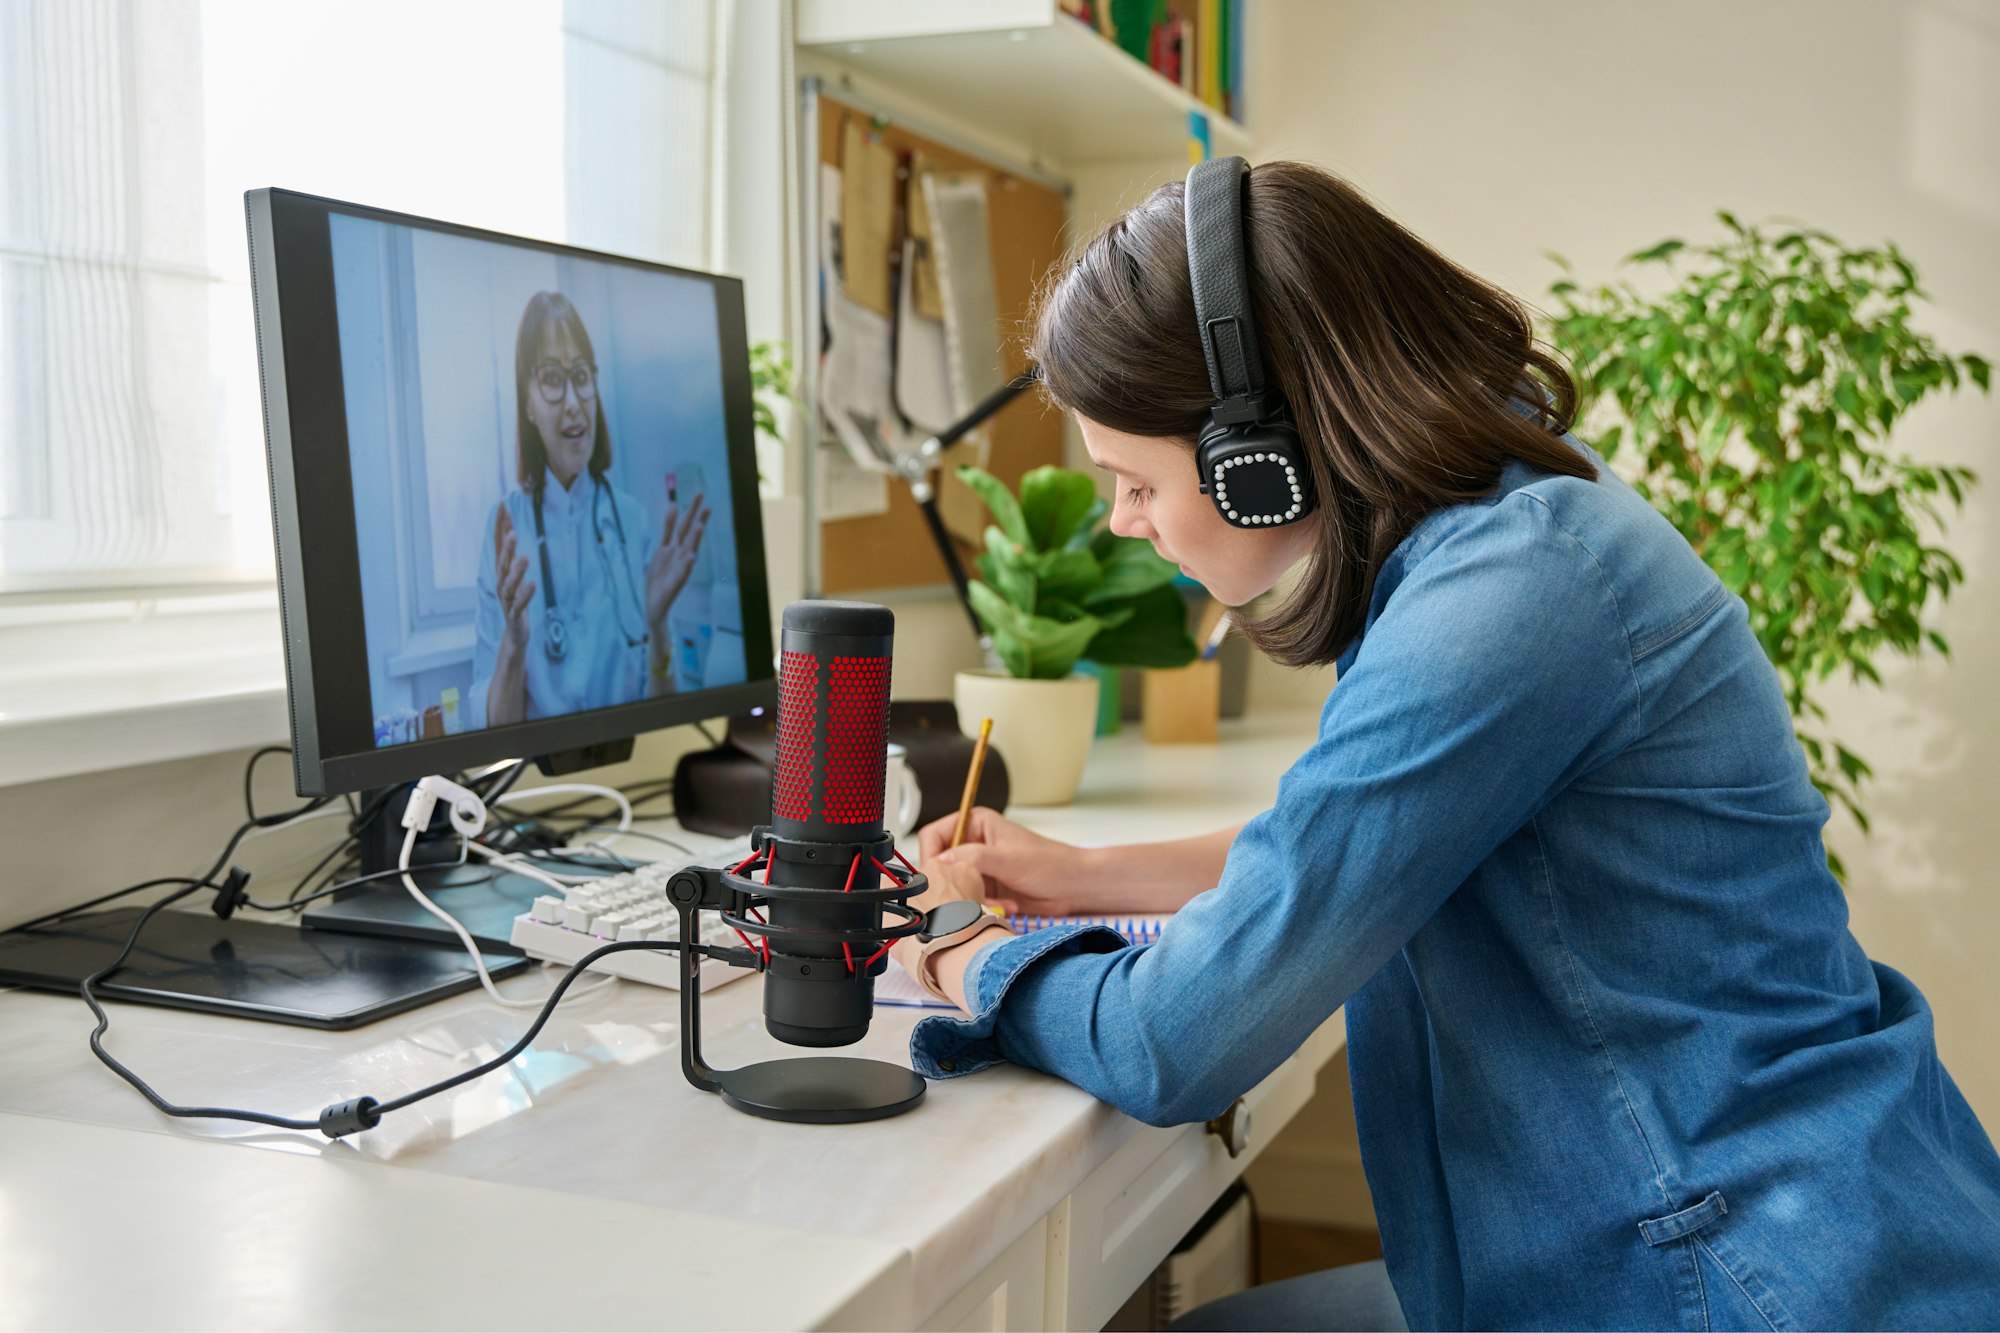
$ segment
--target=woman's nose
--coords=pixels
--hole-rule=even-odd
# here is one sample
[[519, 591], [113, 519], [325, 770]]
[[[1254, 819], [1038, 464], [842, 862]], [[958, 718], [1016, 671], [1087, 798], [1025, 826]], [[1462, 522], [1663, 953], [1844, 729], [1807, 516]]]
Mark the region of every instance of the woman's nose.
[[1115, 501], [1108, 526], [1113, 534], [1122, 537], [1138, 537], [1146, 535], [1140, 531], [1141, 521], [1134, 508], [1122, 498]]

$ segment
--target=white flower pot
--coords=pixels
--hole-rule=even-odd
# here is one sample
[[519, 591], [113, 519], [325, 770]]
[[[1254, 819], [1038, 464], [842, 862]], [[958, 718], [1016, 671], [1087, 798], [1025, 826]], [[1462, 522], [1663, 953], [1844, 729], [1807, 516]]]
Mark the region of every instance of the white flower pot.
[[1100, 685], [1095, 677], [1080, 672], [1059, 680], [1017, 679], [1001, 671], [974, 669], [955, 673], [954, 700], [962, 732], [976, 739], [983, 716], [994, 719], [990, 742], [1005, 758], [1011, 804], [1040, 806], [1068, 804], [1076, 793], [1095, 732]]

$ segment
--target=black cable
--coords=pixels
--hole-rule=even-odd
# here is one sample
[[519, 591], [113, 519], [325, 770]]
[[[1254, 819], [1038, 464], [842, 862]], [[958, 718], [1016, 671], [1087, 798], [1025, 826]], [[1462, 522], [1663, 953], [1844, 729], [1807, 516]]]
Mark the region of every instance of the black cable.
[[574, 866], [590, 869], [600, 869], [602, 862], [609, 861], [620, 871], [635, 871], [641, 866], [610, 849], [599, 846], [592, 849], [549, 848], [537, 849], [513, 854], [532, 861], [545, 861], [561, 866]]
[[301, 876], [287, 895], [287, 903], [296, 905], [303, 901], [301, 895], [307, 892], [310, 883], [349, 851], [357, 835], [351, 834], [326, 852], [316, 864]]
[[[317, 889], [302, 896], [275, 903], [263, 903], [246, 898], [239, 904], [243, 907], [268, 912], [284, 912], [300, 910], [315, 901], [344, 891], [355, 886], [401, 875], [405, 872], [398, 866], [389, 869], [339, 881]], [[489, 882], [498, 876], [489, 868], [475, 867], [484, 873], [468, 878], [454, 881], [451, 888], [459, 888]]]
[[257, 763], [264, 756], [275, 754], [291, 754], [289, 746], [267, 746], [254, 751], [246, 763], [243, 782], [246, 818], [255, 821], [258, 817], [254, 804], [252, 789], [252, 781]]
[[256, 813], [252, 792], [252, 780], [258, 760], [267, 755], [292, 752], [288, 746], [270, 746], [254, 751], [246, 763], [243, 786], [244, 803], [247, 817], [251, 825], [257, 827], [271, 827], [330, 804], [334, 797], [314, 798], [291, 810], [277, 814], [260, 816]]
[[132, 885], [83, 903], [64, 908], [10, 928], [10, 931], [24, 931], [46, 924], [59, 921], [129, 894], [166, 885], [200, 886], [202, 881], [183, 876], [174, 876], [155, 879]]
[[[110, 1021], [92, 992], [92, 985], [119, 969], [143, 926], [154, 912], [203, 886], [198, 882], [153, 905], [139, 919], [121, 952], [110, 965], [84, 979], [80, 990], [100, 1022], [89, 1038], [92, 1050], [104, 1063], [138, 1090], [158, 1111], [173, 1117], [240, 1120], [290, 1129], [319, 1130], [330, 1138], [373, 1126], [380, 1117], [505, 1066], [525, 1050], [544, 1027], [571, 983], [596, 960], [615, 952], [639, 950], [675, 951], [683, 947], [680, 941], [639, 940], [610, 943], [593, 950], [574, 963], [553, 988], [533, 1023], [513, 1046], [487, 1062], [388, 1102], [362, 1097], [328, 1107], [315, 1119], [307, 1120], [223, 1107], [185, 1107], [170, 1103], [104, 1049], [100, 1040]], [[704, 956], [716, 951], [711, 946], [696, 944], [688, 945]]]
[[618, 829], [616, 825], [587, 824], [569, 831], [573, 834], [582, 832], [597, 831], [615, 832], [625, 837], [637, 837], [666, 845], [691, 858], [701, 856], [684, 845], [664, 836], [634, 829]]
[[711, 745], [719, 747], [722, 743], [709, 730], [705, 723], [701, 721], [696, 721], [691, 724], [696, 728]]
[[[118, 970], [131, 951], [141, 930], [156, 912], [202, 887], [215, 887], [204, 880], [192, 884], [150, 906], [135, 923], [122, 949], [110, 964], [85, 978], [79, 986], [82, 996], [99, 1021], [89, 1038], [89, 1045], [98, 1058], [141, 1093], [154, 1107], [167, 1115], [188, 1118], [222, 1118], [242, 1120], [290, 1129], [313, 1129], [318, 1127], [318, 1120], [309, 1121], [216, 1107], [181, 1107], [168, 1102], [136, 1075], [106, 1051], [100, 1040], [109, 1027], [108, 1015], [93, 994], [93, 985]], [[230, 851], [241, 835], [232, 840]]]
[[526, 760], [519, 760], [508, 765], [496, 775], [487, 787], [478, 792], [483, 802], [490, 806], [516, 783], [529, 766]]
[[[681, 941], [634, 940], [606, 944], [586, 954], [572, 965], [552, 990], [532, 1025], [512, 1047], [485, 1063], [402, 1097], [378, 1104], [374, 1109], [378, 1115], [402, 1108], [506, 1065], [525, 1050], [553, 1014], [554, 1008], [569, 985], [595, 960], [615, 952], [650, 949], [663, 951], [680, 949]], [[704, 954], [712, 951], [710, 946], [695, 944], [689, 946]]]
[[[94, 994], [94, 986], [119, 970], [131, 954], [144, 927], [157, 912], [204, 887], [224, 892], [236, 900], [226, 906], [246, 905], [265, 911], [293, 910], [310, 900], [368, 880], [403, 874], [402, 867], [318, 890], [310, 898], [278, 904], [256, 904], [241, 894], [244, 872], [233, 871], [228, 886], [217, 885], [214, 880], [251, 829], [278, 825], [330, 803], [332, 797], [317, 798], [301, 808], [280, 815], [256, 816], [250, 793], [250, 775], [258, 758], [286, 747], [268, 747], [252, 755], [245, 777], [246, 822], [236, 829], [207, 873], [197, 879], [168, 877], [145, 882], [29, 922], [29, 927], [60, 919], [130, 893], [167, 884], [184, 886], [147, 907], [138, 917], [119, 952], [109, 964], [84, 978], [78, 990], [98, 1021], [89, 1038], [90, 1049], [105, 1065], [138, 1090], [160, 1113], [180, 1118], [232, 1119], [287, 1129], [319, 1130], [331, 1139], [375, 1125], [381, 1116], [500, 1068], [517, 1057], [543, 1028], [573, 980], [599, 958], [621, 951], [693, 949], [704, 956], [721, 952], [709, 946], [671, 941], [628, 941], [605, 944], [574, 963], [550, 993], [535, 1021], [513, 1047], [490, 1061], [383, 1104], [367, 1096], [328, 1106], [312, 1121], [232, 1108], [180, 1106], [169, 1102], [108, 1052], [101, 1041], [109, 1026], [109, 1016]], [[384, 790], [351, 820], [348, 836], [299, 882], [302, 887], [359, 837], [360, 830], [379, 813], [396, 788]], [[517, 764], [491, 790], [496, 797], [523, 766]]]

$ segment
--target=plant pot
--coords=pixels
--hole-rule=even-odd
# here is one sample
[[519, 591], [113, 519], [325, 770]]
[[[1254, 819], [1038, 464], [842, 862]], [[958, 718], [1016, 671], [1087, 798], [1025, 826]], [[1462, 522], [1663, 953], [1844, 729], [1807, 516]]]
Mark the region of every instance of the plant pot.
[[1066, 805], [1076, 794], [1095, 730], [1100, 690], [1099, 680], [1081, 671], [1061, 680], [1017, 679], [999, 670], [975, 669], [956, 672], [954, 679], [954, 701], [961, 731], [976, 738], [983, 716], [994, 719], [990, 741], [1005, 757], [1012, 804], [1031, 806]]

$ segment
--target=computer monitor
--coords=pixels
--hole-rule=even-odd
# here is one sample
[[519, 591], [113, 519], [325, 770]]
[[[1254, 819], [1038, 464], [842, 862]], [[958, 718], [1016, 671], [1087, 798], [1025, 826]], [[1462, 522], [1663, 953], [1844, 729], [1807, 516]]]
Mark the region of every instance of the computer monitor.
[[[274, 188], [246, 195], [297, 790], [308, 797], [382, 788], [515, 757], [567, 756], [567, 766], [611, 757], [637, 733], [772, 704], [776, 695], [753, 435], [753, 407], [740, 280], [480, 230]], [[391, 879], [377, 899], [393, 919], [315, 922], [428, 936], [439, 929]], [[521, 879], [479, 916], [500, 931], [535, 888]]]

